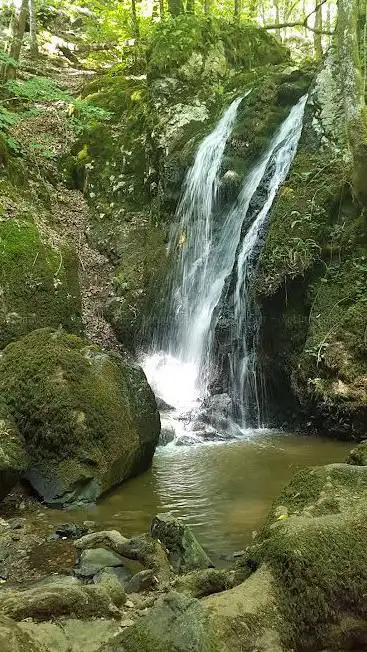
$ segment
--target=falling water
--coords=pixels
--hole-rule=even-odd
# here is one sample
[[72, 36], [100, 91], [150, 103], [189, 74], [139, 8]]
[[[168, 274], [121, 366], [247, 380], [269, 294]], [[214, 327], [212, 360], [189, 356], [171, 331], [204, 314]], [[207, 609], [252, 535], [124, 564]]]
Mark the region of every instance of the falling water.
[[261, 383], [257, 370], [257, 360], [256, 353], [260, 314], [249, 298], [249, 293], [254, 262], [258, 257], [260, 241], [264, 233], [264, 227], [270, 210], [277, 192], [287, 175], [295, 154], [302, 128], [304, 108], [308, 96], [304, 96], [292, 110], [273, 139], [262, 161], [245, 184], [240, 203], [247, 211], [254, 192], [254, 185], [258, 186], [270, 161], [271, 168], [266, 200], [244, 237], [237, 259], [235, 272], [236, 282], [234, 294], [234, 341], [237, 343], [230, 357], [231, 381], [231, 395], [237, 398], [238, 416], [243, 427], [247, 427], [251, 408], [255, 415], [255, 421], [259, 428], [262, 424]]
[[[145, 371], [159, 397], [175, 408], [185, 413], [198, 406], [206, 395], [209, 376], [209, 364], [212, 334], [211, 324], [214, 310], [220, 299], [225, 277], [230, 273], [233, 265], [233, 255], [232, 246], [219, 249], [218, 236], [221, 215], [216, 216], [220, 169], [226, 144], [232, 131], [241, 98], [237, 98], [226, 111], [213, 132], [204, 139], [198, 149], [193, 166], [187, 173], [182, 196], [176, 214], [176, 227], [171, 237], [170, 250], [178, 253], [172, 276], [171, 303], [166, 326], [162, 326], [158, 334], [157, 352], [143, 362]], [[220, 277], [217, 273], [219, 255], [221, 259]]]
[[[236, 275], [234, 303], [237, 340], [242, 342], [231, 359], [231, 389], [241, 400], [240, 418], [245, 423], [246, 400], [241, 393], [251, 383], [246, 381], [251, 376], [250, 351], [247, 344], [246, 326], [248, 321], [247, 304], [249, 273], [260, 234], [280, 183], [284, 180], [294, 155], [301, 131], [305, 97], [294, 107], [272, 140], [267, 151], [247, 177], [238, 199], [228, 211], [219, 211], [218, 192], [220, 185], [220, 170], [225, 147], [232, 130], [241, 98], [237, 98], [229, 107], [213, 132], [205, 138], [198, 149], [193, 167], [188, 171], [176, 216], [176, 227], [170, 243], [171, 252], [176, 255], [176, 262], [173, 270], [169, 317], [159, 330], [154, 352], [145, 358], [143, 365], [149, 380], [158, 397], [172, 407], [167, 417], [177, 436], [184, 434], [214, 434], [214, 429], [203, 425], [199, 415], [199, 408], [207, 396], [212, 366], [213, 340], [225, 283], [234, 271]], [[243, 225], [253, 198], [270, 166], [272, 171], [265, 203], [248, 230], [240, 247]]]

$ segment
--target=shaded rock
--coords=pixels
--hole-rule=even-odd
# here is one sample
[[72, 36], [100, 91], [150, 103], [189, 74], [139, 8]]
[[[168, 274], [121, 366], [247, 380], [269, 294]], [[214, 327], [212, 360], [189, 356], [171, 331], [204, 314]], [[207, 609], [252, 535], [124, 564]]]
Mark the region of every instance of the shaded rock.
[[158, 444], [160, 446], [165, 446], [171, 442], [175, 439], [175, 432], [173, 428], [174, 427], [167, 427], [162, 426], [161, 432]]
[[78, 566], [74, 571], [76, 576], [83, 578], [90, 578], [97, 574], [98, 572], [107, 567], [116, 567], [123, 566], [124, 562], [122, 557], [111, 550], [107, 550], [104, 548], [95, 548], [93, 549], [82, 551], [79, 561]]
[[126, 587], [131, 579], [132, 575], [131, 571], [127, 567], [123, 566], [119, 566], [117, 567], [106, 567], [99, 571], [93, 578], [93, 582], [97, 583], [105, 581], [106, 577], [114, 577], [121, 585], [126, 592]]
[[103, 647], [101, 652], [174, 652], [220, 652], [221, 648], [218, 638], [214, 634], [207, 617], [198, 600], [187, 597], [174, 592], [172, 592], [158, 599], [154, 607], [144, 616], [139, 618], [134, 626], [128, 628]]
[[214, 565], [198, 542], [188, 526], [168, 514], [159, 514], [152, 520], [151, 531], [152, 537], [159, 540], [167, 548], [169, 560], [175, 570], [182, 573], [192, 570], [211, 567]]
[[0, 501], [11, 491], [19, 478], [20, 474], [24, 473], [28, 465], [28, 458], [24, 448], [24, 441], [16, 425], [9, 415], [7, 409], [0, 403]]
[[347, 464], [367, 466], [367, 442], [362, 442], [352, 450], [350, 452], [346, 460]]
[[139, 572], [134, 575], [130, 580], [126, 586], [126, 593], [137, 593], [150, 589], [155, 582], [154, 572], [150, 569], [146, 569]]
[[31, 463], [27, 478], [46, 503], [60, 505], [93, 502], [105, 491], [149, 467], [159, 437], [160, 421], [154, 397], [141, 368], [126, 362], [117, 356], [107, 354], [85, 340], [60, 332], [42, 328], [11, 344], [5, 349], [0, 360], [0, 391], [25, 442], [25, 449]]
[[30, 583], [26, 585], [2, 588], [0, 590], [0, 613], [18, 620], [29, 618], [41, 621], [66, 615], [70, 615], [80, 618], [85, 618], [93, 616], [113, 617], [119, 614], [118, 608], [122, 605], [125, 599], [124, 591], [118, 582], [111, 578], [96, 585], [84, 585], [77, 578], [66, 576], [55, 576], [42, 581]]

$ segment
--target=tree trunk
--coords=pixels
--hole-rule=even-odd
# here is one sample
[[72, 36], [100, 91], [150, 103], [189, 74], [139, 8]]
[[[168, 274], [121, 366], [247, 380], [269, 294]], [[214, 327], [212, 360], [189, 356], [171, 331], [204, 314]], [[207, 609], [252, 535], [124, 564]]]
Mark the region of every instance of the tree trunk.
[[319, 0], [316, 0], [316, 6], [314, 28], [315, 28], [314, 37], [314, 53], [317, 60], [321, 59], [323, 55], [322, 42], [322, 33], [321, 35], [322, 27], [322, 7], [317, 5], [319, 2]]
[[195, 12], [195, 0], [187, 0], [186, 3], [186, 13], [190, 14], [194, 14]]
[[234, 17], [236, 21], [239, 21], [241, 17], [242, 9], [242, 0], [234, 0]]
[[[6, 54], [17, 62], [19, 61], [24, 34], [28, 10], [28, 0], [22, 0], [21, 8], [18, 11], [14, 6], [14, 8], [10, 24], [10, 39], [6, 49]], [[16, 78], [16, 67], [11, 64], [5, 64], [3, 71], [3, 78], [6, 80]]]
[[176, 17], [181, 14], [183, 13], [183, 8], [184, 10], [183, 4], [183, 0], [168, 0], [168, 2], [169, 12], [172, 17]]
[[37, 31], [37, 13], [36, 0], [29, 0], [29, 14], [30, 36], [30, 53], [31, 57], [36, 58], [39, 54], [38, 50]]
[[136, 0], [131, 0], [132, 23], [133, 37], [137, 40], [138, 40], [140, 35], [139, 26], [139, 22], [136, 9]]
[[159, 0], [159, 10], [160, 18], [163, 20], [165, 16], [164, 0]]

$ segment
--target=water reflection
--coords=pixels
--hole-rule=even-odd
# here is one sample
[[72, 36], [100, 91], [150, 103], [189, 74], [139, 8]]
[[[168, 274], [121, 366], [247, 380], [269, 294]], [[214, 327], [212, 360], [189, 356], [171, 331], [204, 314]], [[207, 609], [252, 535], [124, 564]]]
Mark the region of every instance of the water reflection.
[[247, 441], [236, 441], [223, 444], [204, 444], [187, 447], [168, 446], [158, 449], [150, 471], [126, 483], [100, 501], [96, 507], [70, 514], [73, 520], [93, 519], [100, 527], [119, 529], [128, 537], [148, 530], [154, 513], [169, 511], [181, 518], [194, 529], [199, 540], [214, 556], [231, 554], [235, 550], [242, 549], [251, 539], [251, 532], [259, 528], [273, 500], [297, 469], [311, 465], [342, 461], [351, 444], [336, 441], [272, 433], [258, 435]]

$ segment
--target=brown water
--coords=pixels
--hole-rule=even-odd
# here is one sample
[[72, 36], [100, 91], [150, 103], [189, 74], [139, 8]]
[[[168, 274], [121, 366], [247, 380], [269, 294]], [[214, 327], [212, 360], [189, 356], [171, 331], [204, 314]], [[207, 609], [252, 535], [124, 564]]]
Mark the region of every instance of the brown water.
[[127, 536], [139, 534], [149, 530], [152, 518], [156, 513], [171, 512], [191, 526], [202, 545], [217, 559], [241, 549], [250, 541], [252, 531], [259, 528], [275, 497], [296, 471], [307, 466], [343, 461], [352, 444], [330, 440], [269, 432], [255, 436], [248, 441], [239, 441], [222, 444], [205, 444], [187, 447], [169, 446], [157, 449], [152, 468], [144, 474], [126, 483], [100, 501], [97, 506], [80, 511], [61, 514], [53, 510], [49, 517], [58, 522], [92, 520], [105, 529], [117, 529]]

